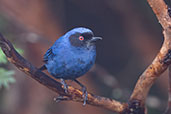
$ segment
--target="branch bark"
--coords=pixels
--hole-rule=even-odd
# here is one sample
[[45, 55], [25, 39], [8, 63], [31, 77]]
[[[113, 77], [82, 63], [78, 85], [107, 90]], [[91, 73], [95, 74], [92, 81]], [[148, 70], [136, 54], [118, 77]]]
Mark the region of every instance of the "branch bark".
[[[48, 88], [60, 95], [68, 97], [70, 100], [78, 102], [83, 102], [82, 95], [82, 91], [71, 86], [68, 87], [68, 91], [67, 95], [64, 91], [63, 86], [52, 77], [47, 75], [39, 70], [29, 62], [20, 55], [14, 48], [10, 41], [4, 38], [2, 34], [0, 34], [0, 46], [5, 54], [8, 60], [12, 63], [20, 70], [25, 73], [29, 76]], [[107, 98], [99, 96], [94, 95], [90, 93], [88, 93], [88, 97], [87, 104], [91, 104], [90, 105], [102, 107], [109, 110], [120, 113], [121, 112], [123, 111], [126, 104], [123, 104], [117, 101]]]

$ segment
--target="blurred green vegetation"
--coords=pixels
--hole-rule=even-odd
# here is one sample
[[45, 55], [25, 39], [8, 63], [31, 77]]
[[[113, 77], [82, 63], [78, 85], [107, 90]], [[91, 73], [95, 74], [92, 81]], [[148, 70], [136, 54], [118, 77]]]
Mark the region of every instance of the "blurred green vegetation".
[[[2, 88], [2, 86], [6, 88], [9, 88], [9, 84], [11, 83], [15, 83], [15, 78], [12, 76], [15, 74], [14, 70], [10, 70], [5, 67], [2, 67], [0, 66], [0, 75], [1, 73], [0, 78], [0, 88]], [[8, 62], [6, 57], [1, 49], [0, 50], [0, 65], [6, 66], [8, 65]], [[17, 52], [20, 52], [18, 53], [23, 54], [24, 53], [22, 49], [18, 48], [16, 48]]]
[[[11, 70], [8, 68], [9, 64], [7, 59], [2, 50], [0, 48], [0, 75], [1, 73], [0, 78], [0, 90], [3, 86], [5, 88], [9, 88], [9, 84], [11, 83], [15, 83], [16, 81], [14, 77], [12, 76], [16, 73], [15, 72], [14, 70]], [[0, 16], [0, 26], [1, 24], [0, 29], [1, 33], [5, 34], [6, 33], [6, 29], [7, 29], [9, 25], [7, 24], [9, 24], [6, 18], [1, 15]], [[18, 48], [17, 48], [14, 46], [19, 53], [22, 54], [24, 53], [22, 49]]]

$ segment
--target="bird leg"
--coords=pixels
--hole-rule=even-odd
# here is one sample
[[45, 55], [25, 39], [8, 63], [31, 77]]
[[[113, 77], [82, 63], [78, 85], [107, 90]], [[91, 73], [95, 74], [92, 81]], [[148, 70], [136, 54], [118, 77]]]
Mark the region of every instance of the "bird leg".
[[[59, 96], [56, 98], [53, 99], [57, 102], [70, 100], [70, 98], [60, 95], [61, 96]], [[66, 93], [68, 93], [68, 86], [65, 81], [65, 80], [61, 78], [60, 81], [61, 79], [61, 83], [64, 87], [65, 94]]]
[[82, 87], [82, 94], [83, 92], [82, 96], [84, 100], [83, 105], [84, 107], [86, 104], [86, 103], [88, 95], [86, 87], [77, 80], [75, 78], [74, 81]]
[[61, 83], [64, 87], [65, 93], [68, 93], [68, 86], [65, 81], [65, 80], [61, 78], [60, 81], [61, 79]]
[[[64, 87], [65, 92], [66, 94], [68, 92], [67, 88], [68, 90], [68, 86], [65, 81], [65, 80], [61, 78], [61, 83]], [[47, 69], [45, 65], [44, 65], [38, 69], [42, 71]]]

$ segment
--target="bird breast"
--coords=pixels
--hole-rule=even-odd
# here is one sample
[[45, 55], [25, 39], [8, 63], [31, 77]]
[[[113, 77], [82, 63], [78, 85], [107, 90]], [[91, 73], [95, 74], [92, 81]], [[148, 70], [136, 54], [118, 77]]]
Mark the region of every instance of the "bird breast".
[[79, 77], [85, 74], [93, 65], [95, 61], [96, 55], [96, 50], [92, 48], [93, 49], [82, 49], [76, 48], [78, 49], [70, 49], [61, 51], [60, 53], [56, 55], [49, 61], [48, 61], [47, 65], [48, 70], [51, 74], [52, 75], [57, 78], [72, 79]]

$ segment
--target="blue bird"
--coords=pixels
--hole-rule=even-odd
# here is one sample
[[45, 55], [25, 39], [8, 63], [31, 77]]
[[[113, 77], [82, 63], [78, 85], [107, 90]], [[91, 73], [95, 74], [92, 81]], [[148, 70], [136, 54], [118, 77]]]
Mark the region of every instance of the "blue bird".
[[[101, 40], [103, 38], [99, 37], [94, 37], [94, 35], [92, 31], [90, 29], [82, 27], [78, 27], [80, 28], [75, 28], [71, 30], [59, 38], [47, 51], [44, 56], [43, 61], [46, 63], [39, 69], [41, 70], [45, 70], [47, 69], [50, 74], [54, 77], [61, 80], [61, 83], [64, 87], [66, 94], [67, 92], [67, 85], [65, 82], [65, 80], [72, 80], [74, 81], [82, 87], [84, 101], [83, 105], [87, 104], [86, 103], [87, 97], [87, 92], [86, 87], [77, 80], [75, 79], [83, 75], [90, 70], [90, 68], [94, 65], [96, 57], [96, 47], [95, 45], [97, 40]], [[64, 100], [64, 98], [60, 96], [60, 97], [56, 98], [59, 100]]]

